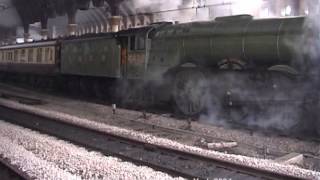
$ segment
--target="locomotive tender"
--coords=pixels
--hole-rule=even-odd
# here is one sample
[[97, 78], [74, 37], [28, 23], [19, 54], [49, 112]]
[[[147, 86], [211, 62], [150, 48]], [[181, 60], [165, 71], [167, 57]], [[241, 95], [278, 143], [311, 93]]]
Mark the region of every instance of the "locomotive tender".
[[[186, 115], [192, 116], [200, 113], [209, 106], [220, 110], [227, 107], [238, 116], [245, 116], [247, 107], [265, 102], [271, 106], [275, 107], [278, 101], [282, 103], [296, 95], [290, 93], [288, 88], [296, 88], [301, 83], [291, 83], [293, 79], [300, 79], [303, 68], [294, 61], [296, 53], [291, 42], [302, 36], [306, 17], [300, 17], [265, 19], [254, 19], [249, 15], [239, 15], [239, 16], [217, 17], [215, 21], [184, 23], [186, 24], [157, 23], [144, 27], [126, 30], [115, 33], [110, 33], [13, 45], [0, 47], [0, 69], [3, 75], [22, 77], [34, 81], [42, 78], [41, 82], [62, 80], [64, 84], [73, 88], [94, 89], [96, 94], [103, 94], [110, 84], [108, 82], [112, 80], [137, 81], [144, 82], [144, 86], [138, 91], [149, 90], [151, 85], [155, 87], [150, 94], [160, 101], [173, 101], [179, 111]], [[126, 88], [123, 94], [130, 94], [134, 89]], [[281, 90], [281, 86], [284, 81], [285, 87]], [[241, 93], [245, 90], [245, 96]]]

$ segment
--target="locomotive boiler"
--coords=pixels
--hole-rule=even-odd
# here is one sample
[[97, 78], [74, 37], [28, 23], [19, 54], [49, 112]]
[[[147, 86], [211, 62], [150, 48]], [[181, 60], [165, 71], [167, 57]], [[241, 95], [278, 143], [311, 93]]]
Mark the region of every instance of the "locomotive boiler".
[[[285, 76], [293, 76], [298, 74], [299, 68], [294, 66], [295, 51], [294, 42], [302, 36], [304, 27], [305, 17], [266, 19], [262, 19], [254, 20], [252, 16], [248, 15], [239, 15], [241, 16], [221, 17], [211, 22], [198, 22], [176, 25], [168, 25], [158, 29], [153, 32], [151, 46], [149, 53], [147, 76], [155, 78], [160, 77], [168, 72], [173, 72], [175, 78], [173, 87], [174, 91], [172, 96], [178, 106], [179, 110], [188, 115], [198, 114], [201, 110], [207, 106], [205, 101], [209, 98], [203, 95], [208, 82], [203, 82], [209, 79], [214, 80], [215, 92], [210, 92], [210, 94], [220, 101], [223, 94], [232, 94], [231, 89], [238, 88], [242, 88], [245, 94], [250, 93], [250, 87], [254, 87], [260, 85], [263, 80], [258, 80], [259, 76], [267, 76], [268, 72], [276, 72]], [[256, 94], [262, 90], [253, 89], [251, 94]], [[257, 97], [251, 98], [246, 101], [254, 102]], [[270, 80], [268, 86], [277, 86]], [[263, 92], [260, 96], [267, 96]], [[249, 79], [257, 79], [256, 82]], [[272, 73], [268, 75], [273, 77]]]
[[[24, 44], [0, 47], [0, 65], [2, 77], [15, 77], [32, 82], [39, 82], [66, 86], [73, 91], [80, 89], [85, 92], [91, 92], [100, 97], [107, 95], [106, 90], [114, 89], [115, 84], [127, 84], [118, 86], [115, 92], [125, 99], [136, 97], [135, 102], [146, 99], [153, 102], [172, 102], [179, 113], [189, 116], [194, 116], [204, 113], [213, 113], [218, 115], [214, 118], [225, 118], [240, 121], [250, 121], [254, 122], [259, 119], [271, 119], [280, 122], [287, 118], [296, 120], [307, 115], [315, 119], [318, 99], [309, 97], [317, 97], [316, 87], [317, 83], [307, 71], [314, 66], [312, 59], [298, 49], [304, 42], [303, 38], [320, 38], [314, 32], [306, 33], [305, 29], [306, 17], [299, 17], [264, 19], [255, 19], [249, 15], [238, 16], [218, 17], [213, 21], [176, 24], [165, 22], [152, 24], [144, 27], [125, 30], [115, 33], [106, 33]], [[274, 118], [275, 114], [282, 114], [278, 118]]]

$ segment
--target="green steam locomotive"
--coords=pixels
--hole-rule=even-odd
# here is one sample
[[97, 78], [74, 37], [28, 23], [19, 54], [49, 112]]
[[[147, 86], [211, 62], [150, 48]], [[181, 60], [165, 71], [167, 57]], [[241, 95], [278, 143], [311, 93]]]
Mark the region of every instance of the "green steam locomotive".
[[[146, 27], [135, 28], [114, 33], [97, 34], [78, 37], [21, 44], [0, 47], [0, 69], [2, 77], [23, 79], [36, 85], [62, 84], [75, 91], [79, 89], [85, 92], [92, 92], [98, 96], [103, 96], [119, 82], [126, 85], [117, 86], [116, 92], [123, 99], [128, 99], [136, 97], [136, 102], [145, 100], [149, 102], [173, 102], [178, 112], [188, 116], [194, 116], [202, 113], [215, 114], [216, 118], [226, 118], [241, 121], [254, 122], [258, 119], [273, 119], [275, 114], [282, 114], [280, 119], [291, 116], [287, 119], [298, 119], [306, 115], [314, 117], [314, 110], [318, 103], [314, 90], [318, 83], [313, 78], [314, 61], [301, 48], [308, 38], [315, 39], [320, 38], [314, 32], [306, 30], [307, 17], [299, 17], [264, 19], [254, 19], [249, 15], [218, 17], [214, 21], [179, 24], [164, 22], [152, 24]], [[307, 106], [308, 111], [301, 112]]]

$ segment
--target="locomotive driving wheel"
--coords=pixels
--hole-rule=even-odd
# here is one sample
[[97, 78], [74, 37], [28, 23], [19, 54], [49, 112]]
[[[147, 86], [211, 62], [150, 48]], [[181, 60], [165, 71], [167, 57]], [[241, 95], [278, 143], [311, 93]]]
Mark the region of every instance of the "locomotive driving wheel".
[[199, 70], [191, 69], [184, 69], [186, 70], [179, 71], [176, 75], [174, 82], [173, 93], [173, 97], [177, 110], [184, 115], [189, 116], [194, 116], [198, 115], [204, 110], [205, 106], [205, 95], [207, 88], [206, 78], [204, 73]]

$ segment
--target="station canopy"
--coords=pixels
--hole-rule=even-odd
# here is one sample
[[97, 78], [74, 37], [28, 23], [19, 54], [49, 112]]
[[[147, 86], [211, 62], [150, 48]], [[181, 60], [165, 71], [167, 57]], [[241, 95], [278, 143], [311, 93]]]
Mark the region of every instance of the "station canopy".
[[[0, 40], [8, 36], [23, 37], [24, 27], [27, 25], [30, 29], [31, 33], [38, 31], [41, 27], [41, 22], [46, 21], [47, 26], [51, 28], [53, 26], [58, 35], [63, 34], [66, 30], [66, 26], [68, 23], [68, 19], [67, 14], [76, 12], [76, 24], [81, 27], [90, 24], [97, 24], [105, 23], [112, 14], [128, 14], [135, 13], [131, 8], [127, 8], [128, 2], [122, 3], [125, 0], [40, 0], [0, 0]], [[115, 7], [121, 7], [115, 10]]]

